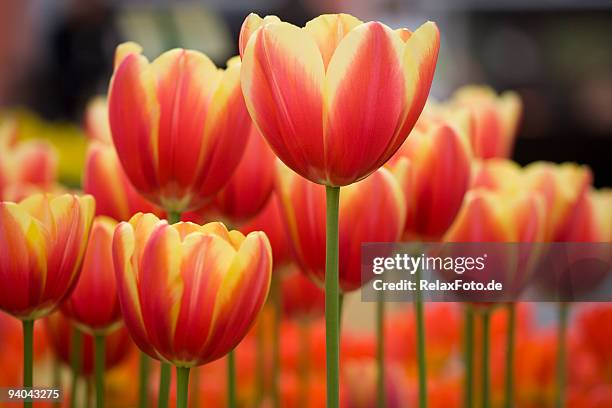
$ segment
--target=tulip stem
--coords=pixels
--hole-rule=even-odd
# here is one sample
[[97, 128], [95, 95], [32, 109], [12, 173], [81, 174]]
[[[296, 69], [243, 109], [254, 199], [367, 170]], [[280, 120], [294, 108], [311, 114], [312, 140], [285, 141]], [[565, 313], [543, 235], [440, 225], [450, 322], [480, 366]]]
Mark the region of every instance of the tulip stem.
[[474, 350], [474, 312], [471, 306], [467, 305], [466, 304], [465, 309], [464, 347], [465, 382], [464, 385], [464, 408], [471, 408], [473, 401], [473, 368], [474, 364], [473, 360]]
[[94, 353], [95, 357], [94, 364], [95, 389], [96, 399], [96, 408], [104, 408], [104, 396], [105, 392], [104, 385], [105, 353], [105, 348], [104, 335], [98, 334], [94, 334], [94, 345], [95, 349]]
[[236, 393], [235, 370], [235, 358], [234, 349], [228, 353], [227, 360], [227, 376], [228, 374], [227, 383], [227, 388], [228, 408], [236, 408]]
[[70, 359], [71, 365], [71, 385], [70, 408], [76, 408], [76, 403], [78, 391], [78, 379], [82, 363], [82, 350], [83, 334], [79, 329], [73, 326], [72, 331], [71, 345], [70, 349], [71, 351]]
[[176, 408], [187, 408], [188, 404], [188, 391], [190, 367], [180, 367], [176, 366], [177, 391], [177, 401]]
[[138, 408], [147, 408], [148, 404], [148, 387], [149, 381], [150, 359], [145, 353], [141, 352], [140, 354], [139, 371], [139, 391]]
[[[417, 346], [418, 372], [419, 396], [419, 408], [423, 408], [427, 407], [427, 376], [426, 363], [425, 340], [424, 306], [421, 292], [417, 283], [417, 289], [415, 293], [415, 306], [416, 324]], [[419, 267], [416, 272], [416, 283], [420, 282], [421, 276], [421, 270]]]
[[272, 280], [272, 298], [274, 309], [273, 334], [273, 341], [272, 348], [273, 352], [272, 379], [272, 406], [275, 408], [280, 408], [281, 405], [280, 400], [279, 386], [280, 370], [280, 324], [282, 317], [282, 294], [280, 286], [280, 277], [277, 275], [273, 275]]
[[[34, 320], [23, 320], [22, 324], [23, 330], [23, 387], [30, 388], [33, 386], [33, 330]], [[24, 408], [32, 407], [32, 401], [25, 399], [23, 404]]]
[[490, 408], [490, 366], [489, 362], [490, 348], [490, 316], [491, 312], [487, 309], [482, 312], [483, 337], [482, 364], [482, 408]]
[[327, 408], [338, 408], [339, 404], [339, 334], [340, 330], [339, 323], [339, 278], [338, 273], [339, 229], [339, 207], [340, 187], [326, 186], [326, 262], [325, 285], [325, 310], [326, 332], [326, 356]]
[[261, 313], [256, 328], [256, 340], [257, 354], [256, 359], [257, 387], [256, 406], [260, 406], [265, 394], [266, 365], [266, 327], [264, 326], [266, 322], [263, 317], [265, 313]]
[[180, 221], [181, 219], [181, 214], [180, 212], [172, 211], [167, 211], [167, 216], [168, 224], [172, 225]]
[[509, 303], [507, 306], [507, 350], [506, 357], [505, 390], [505, 408], [513, 408], [513, 387], [514, 365], [515, 332], [516, 320], [516, 307], [514, 303]]
[[377, 407], [386, 407], [385, 371], [385, 332], [384, 328], [385, 318], [385, 307], [384, 292], [380, 290], [378, 297], [376, 307], [377, 350], [376, 354], [377, 362]]
[[557, 359], [557, 373], [556, 384], [555, 407], [560, 408], [564, 407], [565, 403], [566, 368], [567, 338], [567, 331], [569, 308], [569, 304], [565, 302], [561, 302], [558, 306], [558, 336]]
[[[58, 358], [54, 358], [52, 363], [53, 365], [53, 388], [58, 389], [60, 389], [62, 385], [61, 382], [61, 366], [60, 362]], [[61, 404], [59, 400], [53, 402], [52, 406], [55, 408], [60, 408]]]
[[160, 373], [159, 389], [158, 398], [158, 408], [168, 408], [171, 371], [170, 363], [161, 362]]

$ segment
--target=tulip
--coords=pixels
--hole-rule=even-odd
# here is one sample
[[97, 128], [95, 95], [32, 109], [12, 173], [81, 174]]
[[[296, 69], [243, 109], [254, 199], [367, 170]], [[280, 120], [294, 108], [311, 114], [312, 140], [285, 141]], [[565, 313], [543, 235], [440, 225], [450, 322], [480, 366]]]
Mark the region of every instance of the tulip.
[[96, 140], [108, 144], [112, 144], [112, 137], [108, 117], [108, 102], [106, 98], [101, 96], [96, 96], [90, 100], [85, 109], [84, 126], [87, 137], [91, 140]]
[[[24, 387], [32, 387], [32, 361], [33, 321], [48, 314], [60, 304], [69, 294], [78, 278], [82, 258], [86, 247], [93, 215], [95, 203], [91, 196], [61, 195], [59, 196], [36, 194], [18, 203], [10, 202], [0, 202], [0, 246], [3, 250], [0, 255], [0, 308], [23, 321], [24, 341]], [[24, 406], [31, 406], [31, 402], [24, 402]]]
[[185, 407], [186, 403], [189, 368], [216, 360], [231, 351], [242, 340], [265, 302], [270, 285], [272, 262], [271, 248], [264, 232], [253, 232], [246, 236], [237, 231], [229, 232], [222, 223], [210, 223], [203, 226], [182, 222], [171, 225], [152, 214], [138, 214], [116, 227], [113, 242], [113, 252], [120, 304], [126, 326], [139, 348], [150, 356], [177, 366], [178, 386], [177, 407]]
[[507, 91], [498, 96], [491, 88], [483, 86], [466, 86], [456, 90], [449, 103], [449, 108], [463, 110], [467, 118], [466, 127], [474, 154], [478, 158], [487, 159], [496, 157], [503, 158], [510, 158], [517, 131], [522, 108], [520, 98], [515, 92]]
[[215, 203], [222, 213], [234, 220], [243, 220], [253, 217], [264, 207], [272, 192], [274, 180], [274, 161], [275, 157], [264, 138], [260, 135], [255, 126], [251, 126], [245, 150], [241, 160], [226, 186], [217, 194]]
[[438, 241], [450, 226], [463, 202], [464, 196], [469, 187], [471, 171], [471, 159], [469, 143], [461, 137], [457, 130], [447, 122], [434, 118], [422, 116], [409, 137], [390, 161], [389, 168], [393, 171], [401, 157], [409, 160], [408, 176], [403, 178], [402, 188], [408, 205], [405, 233], [405, 238]]
[[87, 193], [92, 195], [96, 200], [96, 214], [119, 220], [128, 220], [135, 214], [139, 212], [150, 212], [163, 216], [163, 211], [143, 198], [133, 186], [122, 168], [113, 146], [97, 141], [91, 141], [88, 148], [83, 179], [83, 190]]
[[114, 73], [109, 86], [109, 118], [113, 141], [124, 170], [134, 187], [149, 200], [173, 214], [201, 207], [223, 187], [240, 160], [251, 124], [240, 87], [240, 63], [237, 58], [229, 61], [226, 70], [217, 69], [208, 57], [196, 51], [176, 49], [165, 52], [151, 63], [141, 54], [142, 48], [134, 43], [125, 43], [117, 46]]
[[[526, 192], [519, 194], [510, 194], [504, 191], [495, 191], [478, 188], [468, 192], [463, 205], [453, 224], [443, 238], [445, 242], [536, 242], [541, 241], [544, 235], [545, 227], [544, 206], [542, 198], [537, 194]], [[521, 263], [514, 259], [498, 259], [496, 263], [501, 269], [496, 276], [496, 280], [501, 280], [506, 291], [521, 288], [526, 277], [526, 262], [533, 260], [533, 254], [529, 254]], [[482, 393], [483, 404], [488, 404], [490, 397], [490, 387], [489, 356], [490, 339], [489, 332], [491, 311], [485, 307], [482, 311], [483, 342], [482, 375]], [[509, 321], [514, 327], [514, 308], [510, 308]], [[466, 316], [466, 323], [473, 321], [472, 312], [468, 310]], [[513, 339], [509, 344], [509, 355], [512, 362]], [[514, 337], [512, 328], [509, 332], [509, 340]], [[473, 323], [468, 326], [470, 333], [473, 329]], [[465, 354], [471, 357], [471, 349]], [[471, 379], [471, 370], [467, 374]]]
[[496, 158], [491, 159], [476, 161], [473, 167], [473, 174], [471, 188], [482, 188], [495, 191], [506, 191], [509, 193], [519, 193], [526, 188], [524, 170], [516, 163], [508, 159]]
[[283, 312], [288, 317], [293, 318], [297, 318], [298, 320], [311, 319], [322, 315], [324, 311], [324, 293], [320, 287], [316, 285], [301, 272], [298, 268], [294, 266], [283, 275], [281, 282]]
[[[361, 242], [394, 242], [398, 240], [403, 230], [406, 206], [398, 181], [389, 171], [383, 168], [378, 170], [365, 180], [345, 188], [340, 194], [339, 251], [340, 264], [339, 276], [340, 286], [344, 292], [356, 290], [364, 284], [361, 274]], [[325, 278], [325, 188], [300, 177], [277, 160], [277, 190], [280, 197], [282, 213], [291, 239], [292, 247], [302, 270], [320, 284]]]
[[57, 154], [49, 143], [42, 141], [16, 141], [16, 124], [10, 120], [0, 124], [0, 150], [2, 154], [2, 160], [0, 160], [0, 200], [12, 200], [16, 198], [25, 198], [23, 192], [30, 191], [49, 191], [53, 189], [57, 174]]
[[577, 203], [572, 217], [568, 221], [567, 226], [564, 232], [564, 239], [569, 242], [612, 242], [612, 189], [603, 189], [599, 190], [591, 189], [582, 196]]
[[116, 222], [108, 217], [96, 217], [93, 223], [88, 245], [84, 257], [80, 277], [71, 295], [63, 304], [61, 308], [62, 312], [86, 332], [93, 333], [100, 333], [109, 332], [116, 328], [121, 320], [121, 313], [117, 296], [112, 254], [112, 240]]
[[394, 31], [380, 22], [364, 23], [347, 14], [319, 16], [300, 28], [271, 17], [262, 18], [252, 13], [243, 24], [240, 40], [243, 49], [242, 86], [247, 106], [255, 123], [278, 157], [294, 171], [313, 182], [333, 186], [344, 186], [364, 178], [385, 163], [400, 146], [414, 125], [425, 103], [433, 77], [439, 46], [439, 34], [435, 23], [427, 22], [411, 35], [408, 30]]

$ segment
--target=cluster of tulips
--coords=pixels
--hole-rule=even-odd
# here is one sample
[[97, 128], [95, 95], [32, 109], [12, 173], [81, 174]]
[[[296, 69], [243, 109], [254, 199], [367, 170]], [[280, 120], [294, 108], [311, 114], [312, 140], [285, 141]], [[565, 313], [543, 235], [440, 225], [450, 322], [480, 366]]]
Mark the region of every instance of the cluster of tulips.
[[[78, 377], [93, 376], [96, 406], [105, 407], [105, 372], [127, 355], [132, 341], [141, 350], [138, 381], [126, 374], [122, 388], [138, 389], [138, 406], [151, 406], [151, 372], [158, 373], [157, 406], [165, 407], [174, 393], [177, 407], [224, 404], [214, 387], [220, 384], [217, 360], [226, 357], [227, 384], [222, 384], [228, 406], [288, 406], [285, 353], [297, 354], [294, 402], [297, 406], [403, 406], [418, 401], [419, 407], [434, 406], [430, 377], [455, 353], [458, 305], [425, 307], [418, 299], [413, 310], [386, 316], [384, 301], [378, 301], [374, 366], [340, 365], [340, 356], [350, 362], [371, 354], [368, 339], [343, 333], [340, 353], [341, 312], [344, 294], [362, 287], [360, 249], [363, 242], [423, 241], [428, 242], [610, 242], [612, 231], [612, 193], [592, 189], [590, 169], [573, 164], [535, 163], [523, 168], [509, 160], [521, 112], [521, 102], [514, 92], [498, 95], [487, 87], [461, 87], [448, 101], [426, 103], [437, 62], [440, 33], [431, 21], [412, 32], [406, 29], [393, 30], [380, 22], [364, 22], [345, 14], [319, 16], [300, 28], [271, 17], [249, 15], [243, 24], [239, 42], [240, 54], [220, 69], [203, 53], [181, 49], [170, 50], [149, 62], [135, 42], [118, 45], [107, 99], [92, 100], [85, 117], [88, 146], [80, 194], [56, 184], [54, 149], [39, 141], [20, 141], [18, 128], [7, 122], [0, 131], [0, 282], [0, 309], [21, 320], [23, 328], [23, 387], [33, 386], [34, 320], [44, 318], [46, 335], [60, 359], [71, 365], [70, 405], [78, 406]], [[465, 305], [463, 393], [466, 407], [500, 402], [490, 359], [493, 304]], [[507, 314], [503, 404], [513, 408], [516, 335], [516, 304], [496, 309]], [[556, 400], [565, 401], [568, 305], [561, 303]], [[428, 363], [428, 329], [448, 323], [449, 336], [438, 363]], [[253, 393], [245, 392], [245, 363], [254, 365]], [[311, 392], [312, 377], [325, 380], [318, 392]], [[416, 389], [402, 375], [415, 369]], [[363, 388], [361, 381], [375, 376], [377, 387]], [[453, 391], [450, 404], [462, 404]], [[483, 393], [473, 392], [477, 378]], [[324, 313], [324, 327], [317, 323]]]

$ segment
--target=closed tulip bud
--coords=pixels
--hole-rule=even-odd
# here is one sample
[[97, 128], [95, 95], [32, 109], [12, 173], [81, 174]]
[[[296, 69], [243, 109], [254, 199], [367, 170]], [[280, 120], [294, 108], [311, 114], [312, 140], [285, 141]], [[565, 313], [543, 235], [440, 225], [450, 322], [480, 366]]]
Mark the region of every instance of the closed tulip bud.
[[592, 180], [592, 174], [588, 167], [569, 163], [557, 164], [545, 162], [535, 162], [525, 167], [525, 173], [527, 188], [540, 193], [544, 200], [547, 217], [545, 239], [549, 241], [565, 241], [566, 230], [569, 222], [573, 216], [577, 205], [587, 193]]
[[108, 117], [108, 102], [106, 98], [101, 96], [96, 96], [89, 101], [85, 110], [84, 121], [84, 126], [87, 137], [91, 140], [95, 140], [109, 144], [113, 144]]
[[7, 202], [0, 202], [0, 278], [0, 309], [24, 320], [36, 319], [48, 314], [69, 295], [78, 278], [82, 259], [86, 248], [95, 205], [94, 199], [90, 195], [80, 196], [67, 194], [58, 196], [38, 194], [29, 197], [19, 203]]
[[471, 188], [483, 188], [488, 190], [501, 191], [516, 192], [524, 190], [528, 187], [525, 182], [523, 169], [516, 163], [508, 159], [495, 158], [487, 160], [475, 161], [473, 168], [473, 174]]
[[301, 28], [270, 17], [263, 19], [253, 14], [246, 18], [240, 37], [243, 63], [241, 71], [241, 83], [247, 107], [255, 123], [278, 157], [294, 171], [313, 182], [333, 186], [344, 186], [365, 178], [385, 163], [401, 145], [413, 127], [425, 104], [434, 74], [439, 48], [439, 33], [435, 23], [428, 22], [412, 33], [407, 30], [394, 31], [380, 22], [365, 23], [347, 14], [320, 15]]
[[401, 165], [398, 162], [401, 157], [409, 160], [407, 176], [400, 178], [407, 205], [407, 215], [405, 227], [405, 236], [410, 239], [439, 240], [451, 224], [460, 208], [465, 194], [469, 187], [471, 171], [471, 157], [468, 142], [460, 136], [454, 128], [444, 121], [422, 117], [410, 136], [390, 161], [389, 168], [396, 172]]
[[[73, 332], [74, 328], [69, 319], [60, 313], [54, 313], [44, 319], [46, 332], [56, 356], [66, 365], [70, 365], [71, 361]], [[126, 329], [122, 327], [104, 336], [105, 362], [104, 366], [105, 370], [109, 370], [116, 366], [126, 359], [134, 349], [128, 333]], [[91, 334], [83, 333], [81, 357], [81, 365], [80, 374], [87, 377], [92, 376], [94, 371], [94, 338]]]
[[67, 316], [83, 330], [92, 333], [108, 332], [115, 328], [121, 322], [121, 313], [117, 295], [112, 253], [112, 241], [116, 221], [106, 217], [98, 217], [93, 221], [90, 237], [84, 257], [80, 276], [74, 290], [70, 296], [62, 305], [61, 310]]
[[257, 214], [263, 207], [269, 198], [273, 188], [274, 180], [274, 162], [275, 157], [264, 138], [260, 135], [255, 126], [251, 126], [245, 150], [241, 160], [226, 186], [219, 192], [216, 198], [216, 205], [222, 213], [235, 221], [245, 220]]
[[136, 191], [123, 169], [113, 146], [99, 141], [91, 141], [88, 148], [83, 179], [83, 190], [87, 193], [92, 195], [96, 200], [96, 214], [110, 217], [117, 220], [129, 220], [131, 216], [139, 212], [151, 212], [161, 216], [164, 212], [152, 204]]
[[[405, 200], [399, 185], [394, 176], [387, 169], [379, 169], [368, 178], [341, 190], [340, 199], [339, 240], [339, 280], [341, 288], [344, 292], [358, 289], [362, 284], [360, 251], [362, 242], [395, 242], [400, 238], [404, 225], [406, 210]], [[283, 216], [290, 235], [293, 248], [300, 266], [318, 282], [323, 282], [325, 274], [325, 212], [326, 206], [325, 187], [311, 182], [299, 176], [281, 163], [277, 161], [277, 190], [280, 197]]]
[[133, 43], [123, 43], [116, 48], [115, 69], [109, 88], [109, 120], [116, 151], [127, 175], [135, 188], [148, 199], [168, 211], [181, 212], [200, 208], [224, 186], [240, 160], [251, 123], [240, 88], [240, 61], [236, 58], [229, 61], [227, 69], [218, 69], [208, 57], [196, 51], [180, 49], [169, 50], [150, 63], [141, 53], [141, 47]]
[[564, 232], [564, 241], [571, 242], [612, 242], [612, 190], [608, 189], [597, 190], [591, 189], [579, 199], [572, 216], [568, 221], [567, 227]]
[[486, 159], [497, 157], [504, 158], [510, 157], [517, 131], [522, 107], [520, 97], [516, 93], [511, 91], [505, 92], [498, 96], [491, 88], [484, 86], [466, 86], [457, 90], [451, 99], [450, 104], [451, 109], [464, 109], [468, 119], [466, 132], [469, 136], [475, 157]]
[[246, 236], [237, 231], [228, 231], [222, 223], [210, 223], [203, 226], [182, 222], [171, 225], [152, 214], [136, 214], [130, 221], [119, 224], [114, 233], [113, 251], [119, 298], [125, 324], [137, 345], [152, 357], [182, 367], [192, 367], [218, 359], [233, 349], [243, 339], [266, 300], [271, 279], [272, 257], [269, 243], [264, 233], [255, 231]]

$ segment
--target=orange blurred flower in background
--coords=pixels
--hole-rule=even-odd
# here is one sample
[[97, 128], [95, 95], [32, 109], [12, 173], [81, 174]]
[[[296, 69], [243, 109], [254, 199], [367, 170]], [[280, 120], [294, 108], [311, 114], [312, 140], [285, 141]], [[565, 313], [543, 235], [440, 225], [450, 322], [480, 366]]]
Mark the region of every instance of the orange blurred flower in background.
[[405, 227], [405, 238], [438, 241], [453, 221], [463, 202], [464, 196], [469, 187], [471, 172], [471, 158], [469, 144], [450, 123], [423, 114], [408, 138], [389, 162], [388, 166], [393, 172], [403, 157], [409, 160], [408, 176], [400, 178], [407, 205], [407, 217]]
[[444, 105], [442, 110], [446, 117], [451, 117], [462, 125], [471, 142], [474, 157], [485, 159], [494, 158], [510, 158], [518, 129], [522, 106], [519, 95], [512, 91], [507, 91], [498, 96], [492, 88], [485, 86], [468, 85], [456, 90], [449, 101]]
[[17, 124], [10, 119], [0, 123], [0, 150], [2, 154], [0, 158], [0, 200], [9, 201], [18, 201], [33, 193], [39, 193], [55, 189], [57, 176], [57, 155], [51, 144], [41, 140], [33, 140], [23, 141], [17, 140]]
[[222, 214], [234, 221], [242, 221], [254, 216], [264, 207], [272, 192], [274, 183], [275, 157], [264, 138], [259, 133], [253, 124], [248, 136], [244, 153], [241, 160], [229, 181], [216, 196], [215, 204]]
[[115, 231], [113, 246], [114, 261], [120, 303], [125, 323], [134, 341], [144, 352], [157, 359], [170, 362], [179, 367], [190, 367], [216, 360], [234, 348], [246, 334], [263, 305], [267, 296], [271, 279], [272, 257], [270, 246], [264, 232], [253, 232], [246, 236], [237, 231], [228, 231], [222, 223], [210, 223], [203, 226], [181, 222], [171, 225], [152, 214], [136, 214], [130, 221], [119, 224]]
[[284, 272], [281, 281], [282, 299], [283, 313], [287, 318], [310, 319], [323, 316], [325, 305], [325, 299], [324, 292], [320, 287], [316, 285], [303, 273], [296, 266], [292, 266], [289, 270]]
[[27, 320], [41, 317], [49, 313], [58, 306], [72, 290], [79, 276], [81, 262], [86, 248], [95, 205], [94, 199], [90, 195], [82, 196], [65, 194], [60, 196], [36, 194], [18, 203], [0, 202], [0, 253], [0, 308], [18, 318]]
[[414, 125], [426, 101], [434, 74], [439, 48], [439, 33], [435, 23], [427, 22], [413, 33], [405, 29], [394, 31], [380, 22], [363, 22], [347, 14], [322, 15], [310, 21], [302, 28], [283, 22], [274, 17], [261, 18], [251, 13], [243, 24], [239, 42], [243, 60], [241, 82], [247, 106], [253, 120], [276, 154], [287, 166], [312, 182], [334, 186], [345, 186], [366, 177], [386, 162], [401, 145]]
[[[341, 290], [348, 291], [358, 289], [362, 284], [360, 251], [362, 242], [394, 242], [398, 240], [403, 230], [406, 211], [406, 204], [397, 179], [385, 168], [376, 171], [369, 178], [343, 189], [340, 195], [339, 248], [339, 278]], [[323, 281], [325, 273], [325, 187], [308, 181], [292, 171], [277, 160], [277, 191], [280, 197], [282, 212], [289, 233], [296, 258], [302, 269], [317, 281]]]
[[112, 254], [112, 244], [114, 229], [117, 223], [112, 219], [105, 217], [96, 217], [93, 222], [90, 237], [84, 257], [79, 279], [72, 293], [61, 306], [62, 312], [83, 330], [92, 333], [108, 332], [114, 330], [121, 323], [121, 313], [117, 294]]
[[115, 70], [109, 86], [109, 120], [115, 147], [126, 174], [136, 189], [148, 199], [168, 211], [181, 212], [200, 208], [223, 187], [238, 164], [242, 154], [251, 123], [240, 89], [240, 62], [238, 57], [228, 61], [227, 70], [218, 69], [208, 57], [197, 51], [178, 49], [167, 51], [150, 63], [141, 53], [142, 48], [134, 43], [123, 43], [116, 48]]

